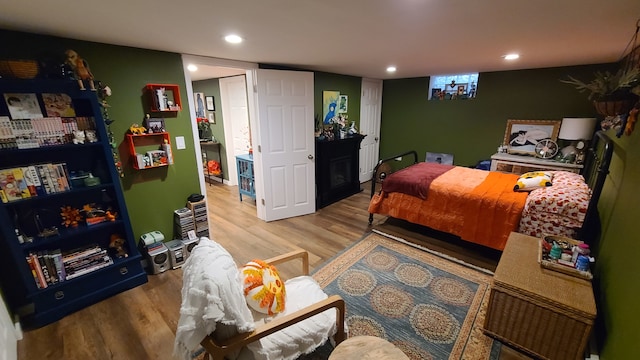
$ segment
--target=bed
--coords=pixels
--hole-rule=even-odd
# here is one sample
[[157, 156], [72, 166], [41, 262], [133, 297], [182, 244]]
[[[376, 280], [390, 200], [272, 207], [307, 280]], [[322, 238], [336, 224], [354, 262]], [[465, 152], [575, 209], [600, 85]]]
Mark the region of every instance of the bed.
[[[417, 151], [410, 151], [379, 161], [375, 168], [371, 184], [371, 198], [369, 206], [369, 225], [373, 223], [373, 213], [404, 220], [455, 235], [464, 240], [502, 251], [510, 232], [515, 231], [538, 237], [544, 234], [560, 235], [591, 242], [588, 235], [593, 234], [598, 221], [597, 205], [608, 170], [613, 150], [613, 143], [604, 132], [597, 131], [586, 153], [584, 167], [580, 174], [563, 171], [545, 171], [551, 178], [552, 185], [527, 192], [513, 191], [520, 175], [433, 163], [417, 162]], [[401, 169], [392, 169], [399, 159], [408, 158], [409, 165]]]

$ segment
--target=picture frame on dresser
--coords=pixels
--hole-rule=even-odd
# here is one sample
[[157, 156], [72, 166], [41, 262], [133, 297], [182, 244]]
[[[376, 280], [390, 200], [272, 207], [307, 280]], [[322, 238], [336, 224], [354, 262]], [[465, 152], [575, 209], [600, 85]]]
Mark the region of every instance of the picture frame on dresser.
[[556, 141], [562, 120], [516, 120], [508, 119], [503, 143], [507, 148], [507, 152], [511, 154], [517, 154], [535, 156], [535, 146], [538, 141], [545, 139]]

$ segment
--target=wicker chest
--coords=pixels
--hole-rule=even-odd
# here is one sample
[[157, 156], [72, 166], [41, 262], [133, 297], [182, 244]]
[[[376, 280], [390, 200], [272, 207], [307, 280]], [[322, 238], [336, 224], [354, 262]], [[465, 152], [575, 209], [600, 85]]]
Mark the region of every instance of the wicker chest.
[[511, 233], [495, 273], [484, 328], [485, 333], [509, 345], [536, 357], [555, 360], [584, 358], [584, 350], [589, 338], [596, 314], [596, 305], [590, 281], [571, 276], [541, 267], [537, 260], [539, 239], [517, 233]]

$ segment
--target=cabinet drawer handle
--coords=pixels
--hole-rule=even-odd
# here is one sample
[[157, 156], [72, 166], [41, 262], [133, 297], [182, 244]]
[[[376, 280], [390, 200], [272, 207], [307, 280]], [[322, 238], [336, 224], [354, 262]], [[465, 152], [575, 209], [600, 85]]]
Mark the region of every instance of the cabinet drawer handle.
[[56, 300], [60, 300], [64, 298], [64, 296], [65, 296], [63, 291], [57, 291], [54, 293], [54, 297]]
[[120, 268], [120, 274], [122, 275], [126, 275], [128, 273], [128, 269], [127, 267], [124, 267]]

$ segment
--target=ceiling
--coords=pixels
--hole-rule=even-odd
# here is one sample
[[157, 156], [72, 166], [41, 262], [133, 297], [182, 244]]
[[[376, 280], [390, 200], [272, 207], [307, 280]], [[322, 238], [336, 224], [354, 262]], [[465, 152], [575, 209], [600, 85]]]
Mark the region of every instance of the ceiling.
[[[31, 0], [27, 1], [5, 1], [0, 12], [0, 28], [127, 46], [256, 63], [262, 63], [378, 79], [404, 78], [465, 72], [485, 72], [613, 62], [619, 60], [635, 32], [640, 15], [640, 0], [475, 0], [240, 0], [127, 0], [92, 1], [68, 0]], [[228, 76], [217, 72], [224, 69], [203, 66], [194, 79]], [[230, 45], [222, 38], [233, 31], [245, 39], [241, 45]], [[513, 52], [520, 53], [520, 59], [507, 63], [501, 56]], [[393, 75], [384, 71], [389, 64], [398, 67]]]

